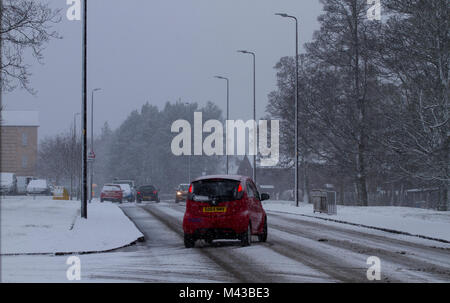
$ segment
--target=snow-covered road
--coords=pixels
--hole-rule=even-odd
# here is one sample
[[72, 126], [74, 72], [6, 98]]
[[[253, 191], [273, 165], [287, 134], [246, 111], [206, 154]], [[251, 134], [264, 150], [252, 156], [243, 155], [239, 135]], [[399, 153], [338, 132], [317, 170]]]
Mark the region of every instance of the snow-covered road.
[[[211, 245], [201, 242], [193, 249], [184, 249], [181, 224], [184, 211], [184, 204], [177, 205], [171, 201], [164, 201], [160, 203], [126, 204], [121, 208], [145, 236], [146, 242], [114, 252], [80, 256], [82, 282], [337, 282], [368, 282], [366, 275], [368, 269], [367, 258], [376, 255], [381, 261], [381, 282], [450, 282], [450, 245], [443, 243], [342, 224], [271, 211], [268, 212], [269, 235], [267, 243], [254, 243], [249, 247], [241, 247], [238, 242], [228, 241], [215, 242]], [[1, 277], [3, 282], [66, 282], [67, 256], [6, 256], [1, 259]]]

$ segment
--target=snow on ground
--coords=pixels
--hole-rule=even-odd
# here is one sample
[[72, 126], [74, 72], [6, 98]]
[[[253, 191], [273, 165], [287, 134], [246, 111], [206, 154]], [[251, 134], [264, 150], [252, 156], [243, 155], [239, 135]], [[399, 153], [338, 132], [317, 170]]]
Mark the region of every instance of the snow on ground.
[[1, 226], [1, 254], [19, 254], [88, 252], [109, 250], [127, 245], [143, 236], [134, 225], [117, 206], [111, 203], [101, 203], [94, 201], [88, 205], [88, 219], [81, 219], [80, 215], [80, 201], [59, 201], [53, 200], [49, 197], [2, 197], [0, 204]]
[[399, 231], [422, 236], [450, 241], [450, 212], [442, 212], [430, 210], [414, 208], [385, 206], [381, 207], [373, 207], [337, 206], [337, 215], [330, 215], [318, 213], [313, 213], [313, 204], [300, 203], [300, 207], [296, 207], [294, 202], [290, 201], [280, 201], [271, 200], [262, 202], [266, 211], [272, 211], [311, 216], [342, 221], [374, 227]]

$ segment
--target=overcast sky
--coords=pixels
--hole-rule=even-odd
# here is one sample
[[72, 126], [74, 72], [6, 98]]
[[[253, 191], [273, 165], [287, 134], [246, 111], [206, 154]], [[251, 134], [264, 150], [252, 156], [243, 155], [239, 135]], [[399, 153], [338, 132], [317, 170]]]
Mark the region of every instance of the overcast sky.
[[[94, 128], [97, 135], [106, 120], [113, 129], [117, 128], [132, 111], [141, 107], [146, 102], [162, 107], [167, 100], [173, 102], [181, 98], [183, 101], [204, 104], [209, 100], [217, 104], [226, 112], [226, 82], [214, 79], [214, 74], [230, 77], [230, 119], [249, 119], [252, 115], [253, 97], [251, 56], [237, 53], [238, 48], [256, 52], [257, 66], [257, 117], [264, 116], [267, 102], [267, 95], [276, 88], [276, 74], [273, 68], [281, 57], [295, 54], [295, 22], [274, 15], [277, 11], [297, 15], [300, 21], [299, 31], [301, 50], [304, 43], [311, 40], [313, 32], [319, 28], [317, 17], [321, 14], [322, 6], [317, 0], [96, 0], [89, 1], [88, 42], [88, 64], [89, 108], [91, 89], [99, 87], [103, 90], [95, 94], [95, 105]], [[20, 89], [4, 95], [5, 110], [39, 110], [41, 125], [39, 131], [40, 138], [67, 130], [72, 126], [74, 114], [81, 111], [81, 21], [68, 21], [64, 15], [68, 7], [65, 0], [48, 1], [52, 7], [63, 9], [63, 21], [54, 27], [64, 38], [60, 40], [52, 40], [46, 47], [44, 65], [40, 65], [30, 58], [26, 61], [32, 65], [32, 85], [38, 92], [35, 97]]]

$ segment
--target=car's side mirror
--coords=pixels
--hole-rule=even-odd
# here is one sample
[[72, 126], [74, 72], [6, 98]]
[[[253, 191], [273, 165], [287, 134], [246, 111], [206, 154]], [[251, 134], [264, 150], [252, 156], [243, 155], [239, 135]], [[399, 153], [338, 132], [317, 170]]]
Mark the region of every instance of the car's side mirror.
[[261, 201], [269, 200], [270, 199], [270, 195], [266, 193], [262, 193], [261, 196]]

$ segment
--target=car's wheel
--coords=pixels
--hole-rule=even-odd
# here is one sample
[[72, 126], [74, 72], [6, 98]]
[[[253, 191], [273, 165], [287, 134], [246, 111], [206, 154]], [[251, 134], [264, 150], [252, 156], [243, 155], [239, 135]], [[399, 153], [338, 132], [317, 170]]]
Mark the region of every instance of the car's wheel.
[[249, 224], [246, 232], [241, 235], [241, 245], [244, 246], [250, 246], [251, 244], [251, 235], [252, 237], [251, 230], [251, 225]]
[[122, 204], [123, 203], [123, 199], [119, 199], [119, 203]]
[[268, 231], [267, 224], [267, 218], [265, 218], [264, 221], [263, 231], [262, 234], [258, 235], [258, 240], [261, 242], [266, 242], [267, 240]]
[[100, 202], [103, 203], [104, 201], [103, 197], [102, 199], [101, 197]]
[[192, 235], [188, 234], [185, 233], [184, 236], [184, 244], [186, 248], [193, 248], [195, 245], [195, 239]]

